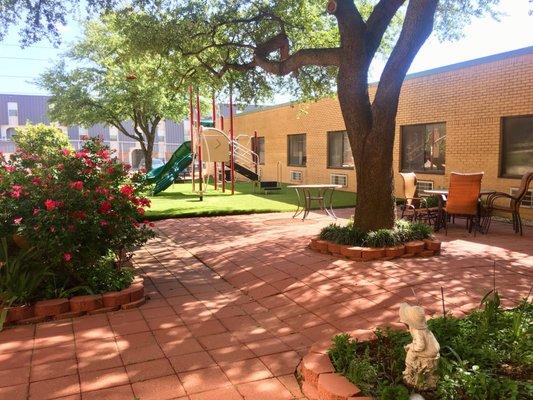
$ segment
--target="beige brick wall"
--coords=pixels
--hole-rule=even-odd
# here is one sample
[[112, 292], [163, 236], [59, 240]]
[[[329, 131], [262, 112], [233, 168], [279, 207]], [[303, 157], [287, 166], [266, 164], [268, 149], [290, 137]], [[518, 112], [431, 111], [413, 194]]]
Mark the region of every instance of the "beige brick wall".
[[[506, 192], [520, 184], [518, 179], [499, 178], [500, 139], [501, 131], [500, 125], [502, 116], [533, 115], [533, 54], [530, 53], [424, 76], [407, 79], [404, 83], [401, 94], [397, 118], [394, 154], [395, 184], [397, 192], [401, 195], [402, 182], [398, 172], [400, 165], [400, 147], [399, 138], [402, 125], [442, 122], [446, 122], [446, 170], [444, 175], [426, 174], [417, 174], [419, 180], [432, 180], [436, 187], [447, 187], [450, 171], [471, 172], [484, 171], [483, 187]], [[355, 191], [355, 172], [350, 170], [327, 168], [327, 132], [345, 129], [337, 98], [328, 98], [311, 103], [286, 105], [238, 115], [235, 124], [237, 134], [252, 134], [256, 130], [259, 136], [265, 136], [265, 165], [261, 166], [264, 179], [276, 179], [277, 162], [282, 165], [282, 182], [290, 182], [290, 170], [303, 171], [303, 183], [330, 183], [330, 173], [348, 174], [348, 190]], [[307, 144], [307, 167], [291, 167], [287, 165], [287, 135], [306, 132]], [[533, 210], [525, 210], [524, 214], [529, 218], [533, 218]], [[375, 91], [375, 86], [370, 86], [371, 96]]]

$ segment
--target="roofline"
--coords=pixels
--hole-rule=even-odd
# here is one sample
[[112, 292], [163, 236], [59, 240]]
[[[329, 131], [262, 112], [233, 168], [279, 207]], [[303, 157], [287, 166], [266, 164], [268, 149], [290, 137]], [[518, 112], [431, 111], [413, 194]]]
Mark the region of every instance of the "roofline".
[[[482, 57], [439, 67], [418, 72], [407, 74], [404, 81], [453, 71], [479, 65], [498, 61], [524, 55], [533, 54], [533, 46], [526, 47]], [[265, 111], [270, 109], [279, 108], [299, 103], [299, 101], [292, 101], [264, 107], [253, 110], [240, 113], [239, 116], [245, 115], [258, 112]], [[380, 81], [375, 81], [368, 84], [370, 86], [376, 86]]]
[[20, 96], [39, 97], [51, 97], [51, 95], [50, 94], [36, 93], [26, 93], [6, 92], [0, 92], [0, 96]]

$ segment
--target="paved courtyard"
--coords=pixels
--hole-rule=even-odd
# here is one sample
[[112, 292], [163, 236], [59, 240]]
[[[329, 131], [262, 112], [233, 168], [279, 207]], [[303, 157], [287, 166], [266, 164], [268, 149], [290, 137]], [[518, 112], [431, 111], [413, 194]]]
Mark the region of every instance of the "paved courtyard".
[[[289, 213], [158, 221], [160, 236], [135, 254], [135, 263], [142, 271], [150, 300], [139, 309], [8, 329], [0, 333], [0, 400], [32, 399], [97, 400], [235, 400], [284, 400], [304, 398], [293, 375], [295, 368], [312, 343], [323, 340], [340, 331], [353, 331], [362, 335], [377, 326], [396, 324], [398, 303], [404, 301], [421, 304], [431, 314], [442, 314], [441, 287], [444, 291], [444, 303], [447, 311], [459, 315], [477, 307], [481, 298], [495, 283], [508, 307], [526, 296], [532, 285], [531, 270], [533, 266], [533, 229], [526, 229], [524, 238], [514, 235], [510, 226], [494, 223], [490, 234], [473, 237], [461, 226], [450, 229], [448, 236], [438, 235], [443, 242], [443, 255], [427, 259], [405, 259], [382, 262], [358, 263], [315, 253], [305, 248], [310, 238], [331, 220], [314, 213], [307, 222], [292, 220]], [[343, 210], [338, 213], [346, 217], [350, 210]]]

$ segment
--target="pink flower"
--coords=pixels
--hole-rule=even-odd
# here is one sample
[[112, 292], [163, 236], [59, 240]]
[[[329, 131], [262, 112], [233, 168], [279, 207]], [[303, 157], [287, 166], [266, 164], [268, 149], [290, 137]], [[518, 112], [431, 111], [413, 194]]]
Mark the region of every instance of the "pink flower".
[[104, 159], [109, 159], [110, 155], [110, 153], [107, 149], [103, 149], [99, 151], [98, 150], [97, 155]]
[[13, 185], [11, 189], [12, 189], [10, 195], [12, 198], [16, 198], [16, 199], [20, 198], [20, 197], [22, 193], [22, 189], [23, 189], [21, 185]]
[[137, 207], [137, 213], [141, 215], [144, 215], [145, 211], [143, 208], [139, 207], [138, 209]]
[[13, 222], [16, 225], [20, 225], [23, 219], [22, 217], [18, 217], [14, 219]]
[[83, 211], [74, 211], [73, 210], [72, 215], [75, 219], [84, 220], [86, 219], [86, 213]]
[[5, 168], [6, 171], [9, 172], [15, 172], [16, 168], [14, 166], [6, 165]]
[[51, 199], [47, 199], [44, 203], [45, 207], [47, 211], [52, 211], [58, 207], [59, 207], [60, 203], [60, 202]]
[[72, 257], [71, 253], [67, 253], [69, 252], [63, 254], [63, 258], [66, 262], [70, 262], [72, 258]]
[[71, 153], [70, 149], [66, 148], [62, 148], [64, 149], [61, 149], [61, 153], [65, 156], [71, 155], [69, 154]]
[[130, 185], [125, 185], [120, 188], [120, 193], [127, 197], [129, 197], [133, 195], [134, 191], [133, 187]]
[[111, 166], [106, 169], [108, 170], [106, 170], [108, 174], [113, 174], [115, 171], [114, 167]]
[[32, 214], [35, 216], [39, 214], [40, 213], [40, 209], [36, 208], [34, 208]]
[[98, 212], [105, 214], [112, 210], [112, 204], [108, 201], [104, 201], [100, 204]]
[[109, 225], [109, 222], [105, 220], [100, 220], [99, 222], [100, 226], [104, 227]]
[[83, 188], [83, 182], [81, 181], [74, 181], [76, 182], [72, 182], [69, 184], [70, 188], [77, 190], [82, 190]]
[[40, 185], [42, 182], [40, 178], [38, 177], [33, 177], [32, 179], [32, 183], [35, 185]]

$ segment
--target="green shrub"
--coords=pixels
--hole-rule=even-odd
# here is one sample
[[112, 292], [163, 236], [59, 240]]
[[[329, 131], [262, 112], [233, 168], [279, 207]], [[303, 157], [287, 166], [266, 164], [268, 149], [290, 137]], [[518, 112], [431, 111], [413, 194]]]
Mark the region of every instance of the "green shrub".
[[417, 222], [413, 223], [405, 220], [400, 220], [395, 223], [394, 229], [382, 229], [366, 233], [357, 228], [351, 220], [346, 226], [341, 226], [337, 224], [331, 224], [322, 229], [320, 233], [320, 239], [336, 243], [346, 245], [355, 246], [388, 247], [414, 240], [420, 240], [428, 238], [432, 235], [432, 228], [421, 222]]
[[393, 386], [388, 386], [383, 388], [380, 395], [379, 400], [409, 400], [410, 393], [408, 389], [404, 386], [400, 385], [395, 385]]
[[16, 128], [16, 132], [13, 139], [20, 151], [25, 153], [47, 158], [54, 157], [59, 153], [61, 149], [73, 149], [66, 134], [60, 129], [56, 127], [42, 124], [28, 124], [22, 127]]
[[366, 238], [365, 245], [371, 247], [389, 247], [394, 246], [399, 243], [398, 238], [393, 230], [387, 229], [381, 229], [379, 230], [370, 232]]
[[103, 258], [94, 266], [81, 268], [79, 272], [83, 279], [93, 292], [98, 293], [102, 293], [112, 291], [119, 291], [127, 287], [132, 283], [134, 276], [133, 270], [130, 268], [125, 268], [117, 269], [115, 266], [114, 254], [111, 254], [107, 257]]

